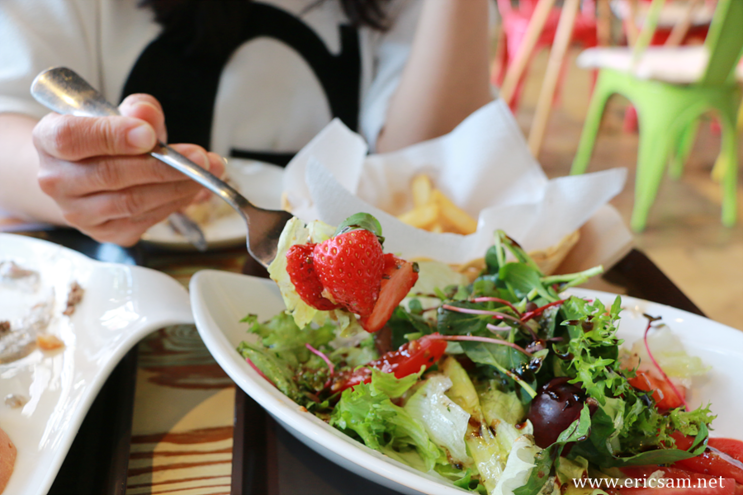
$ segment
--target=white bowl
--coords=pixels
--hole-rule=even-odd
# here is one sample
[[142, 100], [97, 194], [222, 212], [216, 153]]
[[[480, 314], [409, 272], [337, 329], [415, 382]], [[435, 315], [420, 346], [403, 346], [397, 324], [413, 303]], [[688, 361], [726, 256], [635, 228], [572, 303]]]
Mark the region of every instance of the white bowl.
[[[269, 280], [219, 271], [205, 270], [197, 273], [191, 280], [190, 289], [192, 307], [197, 328], [205, 344], [218, 363], [237, 384], [301, 441], [330, 460], [355, 473], [389, 488], [408, 494], [455, 495], [465, 491], [420, 472], [387, 457], [350, 438], [299, 407], [254, 371], [235, 349], [246, 336], [247, 325], [238, 321], [249, 313], [257, 314], [262, 321], [283, 310], [284, 306], [276, 284]], [[736, 385], [743, 372], [743, 333], [707, 319], [669, 307], [624, 296], [620, 336], [631, 342], [642, 336], [646, 323], [643, 313], [661, 317], [681, 339], [689, 353], [699, 356], [713, 368], [702, 387], [693, 391], [689, 398], [692, 407], [711, 400], [713, 409], [718, 416], [714, 423], [714, 435], [743, 439], [743, 428], [738, 417], [743, 408], [743, 400]], [[597, 298], [610, 305], [616, 296], [608, 293], [575, 289], [570, 293], [587, 298]]]
[[[7, 432], [17, 449], [16, 465], [4, 493], [16, 495], [39, 495], [47, 493], [86, 414], [101, 387], [111, 372], [127, 352], [146, 335], [164, 326], [193, 322], [187, 292], [178, 282], [164, 274], [146, 268], [98, 262], [76, 252], [48, 242], [18, 235], [0, 234], [0, 261], [11, 260], [40, 272], [43, 284], [55, 287], [55, 316], [50, 326], [50, 332], [61, 337], [65, 344], [62, 349], [50, 352], [35, 351], [18, 361], [0, 365], [0, 400], [9, 394], [18, 394], [30, 399], [23, 407], [14, 409], [0, 403], [0, 427]], [[69, 285], [74, 279], [85, 289], [84, 297], [70, 318], [59, 315], [66, 302]], [[9, 299], [0, 297], [0, 318], [18, 311], [9, 306]]]

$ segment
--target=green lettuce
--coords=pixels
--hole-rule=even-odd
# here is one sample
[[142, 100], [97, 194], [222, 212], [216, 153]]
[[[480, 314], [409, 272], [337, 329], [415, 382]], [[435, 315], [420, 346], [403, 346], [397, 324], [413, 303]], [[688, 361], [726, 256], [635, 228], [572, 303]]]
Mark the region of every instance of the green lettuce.
[[307, 343], [316, 348], [327, 346], [334, 337], [334, 325], [328, 324], [317, 327], [310, 325], [304, 328], [299, 327], [292, 316], [285, 312], [279, 314], [264, 322], [260, 323], [255, 315], [248, 315], [241, 321], [250, 324], [248, 331], [260, 337], [262, 345], [284, 359], [295, 364], [307, 362], [313, 355], [306, 347]]
[[391, 400], [405, 393], [419, 378], [418, 373], [398, 380], [391, 374], [387, 374], [374, 370], [371, 383], [358, 385], [344, 391], [330, 418], [331, 425], [352, 436], [360, 438], [368, 447], [388, 454], [403, 453], [414, 451], [420, 456], [424, 472], [433, 470], [442, 453], [429, 437], [423, 425], [415, 419], [403, 408], [394, 404]]
[[302, 404], [305, 402], [305, 398], [301, 393], [299, 387], [294, 380], [294, 371], [290, 364], [275, 355], [263, 347], [259, 345], [243, 341], [238, 346], [237, 351], [245, 358], [250, 360], [279, 390], [297, 403]]
[[444, 449], [449, 453], [449, 457], [456, 463], [463, 466], [471, 463], [467, 454], [465, 440], [470, 415], [444, 394], [452, 385], [451, 381], [446, 375], [431, 375], [416, 392], [409, 398], [404, 407], [413, 417], [423, 424], [431, 439], [440, 447]]

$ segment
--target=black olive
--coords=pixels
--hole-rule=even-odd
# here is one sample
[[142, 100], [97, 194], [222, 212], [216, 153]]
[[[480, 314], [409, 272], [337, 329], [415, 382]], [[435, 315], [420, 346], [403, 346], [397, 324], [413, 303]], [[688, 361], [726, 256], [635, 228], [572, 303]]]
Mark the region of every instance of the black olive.
[[568, 383], [569, 377], [560, 377], [553, 379], [542, 387], [537, 396], [532, 402], [527, 417], [533, 425], [535, 442], [540, 448], [545, 448], [554, 443], [562, 432], [579, 417], [585, 400], [585, 395], [580, 387]]

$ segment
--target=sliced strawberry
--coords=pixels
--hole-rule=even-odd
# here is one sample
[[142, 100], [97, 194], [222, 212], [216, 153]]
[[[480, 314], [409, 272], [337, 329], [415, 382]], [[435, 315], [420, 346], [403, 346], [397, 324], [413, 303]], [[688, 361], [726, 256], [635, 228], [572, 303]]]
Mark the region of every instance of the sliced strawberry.
[[384, 274], [382, 278], [380, 293], [372, 312], [368, 317], [362, 318], [360, 322], [363, 328], [369, 332], [375, 332], [383, 328], [400, 302], [410, 291], [418, 279], [418, 269], [416, 264], [396, 258], [391, 254], [384, 255], [385, 265]]
[[287, 253], [287, 271], [291, 281], [302, 300], [309, 305], [319, 310], [323, 310], [327, 311], [339, 308], [341, 306], [322, 296], [323, 286], [315, 270], [313, 256], [315, 245], [311, 243], [292, 246]]
[[363, 317], [371, 315], [380, 292], [384, 267], [384, 256], [380, 242], [375, 234], [367, 230], [360, 229], [340, 234], [314, 247], [315, 270], [322, 285], [333, 300], [350, 311]]

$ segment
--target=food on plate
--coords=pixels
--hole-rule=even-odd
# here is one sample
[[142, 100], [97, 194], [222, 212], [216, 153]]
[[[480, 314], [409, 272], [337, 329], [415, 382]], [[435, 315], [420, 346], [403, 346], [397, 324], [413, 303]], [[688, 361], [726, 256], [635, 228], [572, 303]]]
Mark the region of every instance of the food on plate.
[[5, 405], [11, 408], [18, 408], [23, 406], [28, 400], [27, 398], [19, 394], [8, 394], [4, 400]]
[[54, 318], [60, 315], [70, 317], [82, 299], [85, 290], [74, 280], [70, 286], [65, 307], [61, 309], [55, 309], [56, 301], [54, 289], [43, 285], [41, 277], [38, 271], [22, 266], [13, 261], [1, 261], [0, 266], [0, 289], [6, 292], [1, 297], [19, 295], [27, 302], [20, 305], [21, 315], [15, 318], [0, 321], [0, 364], [9, 363], [23, 358], [37, 348], [46, 351], [60, 348], [65, 345], [59, 337], [50, 333], [49, 328]]
[[414, 205], [413, 209], [398, 216], [398, 219], [412, 226], [437, 233], [448, 232], [466, 235], [476, 232], [477, 228], [477, 221], [466, 212], [460, 208], [438, 189], [434, 188], [430, 178], [423, 173], [415, 176], [411, 182], [411, 191]]
[[[466, 235], [471, 234], [477, 231], [477, 221], [466, 212], [460, 208], [438, 189], [434, 188], [429, 177], [423, 173], [415, 176], [411, 182], [411, 191], [414, 207], [409, 211], [397, 216], [399, 220], [412, 226], [436, 233], [450, 232]], [[565, 236], [556, 244], [547, 248], [529, 252], [530, 256], [545, 274], [550, 274], [555, 271], [579, 239], [580, 233], [576, 230]], [[473, 279], [477, 277], [484, 267], [484, 259], [473, 260], [460, 267], [461, 271]]]
[[[235, 212], [230, 205], [218, 196], [214, 195], [210, 195], [206, 201], [192, 204], [183, 209], [182, 213], [195, 222], [199, 227], [203, 228]], [[179, 226], [173, 223], [169, 218], [163, 221], [176, 233], [180, 234]], [[235, 188], [235, 184], [228, 178], [224, 181]]]
[[0, 261], [0, 285], [13, 289], [32, 293], [37, 291], [40, 283], [40, 276], [38, 272], [33, 270], [22, 267], [12, 260]]
[[74, 313], [77, 306], [82, 300], [84, 294], [84, 290], [77, 281], [73, 281], [70, 286], [67, 299], [65, 308], [62, 314], [66, 316], [70, 316]]
[[39, 334], [36, 339], [36, 343], [39, 348], [44, 351], [49, 351], [58, 349], [64, 347], [64, 342], [58, 337], [54, 335], [48, 334]]
[[[601, 267], [570, 275], [545, 275], [527, 253], [501, 231], [497, 233], [494, 246], [487, 250], [483, 272], [471, 284], [444, 265], [437, 269], [435, 262], [421, 263], [420, 282], [392, 311], [389, 320], [373, 335], [349, 322], [365, 318], [334, 309], [319, 309], [304, 301], [301, 295], [284, 293], [292, 277], [280, 275], [292, 246], [306, 246], [309, 238], [315, 243], [312, 253], [337, 231], [321, 223], [303, 224], [288, 225], [271, 275], [281, 284], [288, 310], [262, 323], [254, 314], [245, 318], [250, 336], [237, 349], [252, 368], [300, 406], [370, 448], [457, 487], [479, 493], [527, 495], [594, 492], [575, 485], [587, 479], [618, 483], [628, 478], [657, 479], [660, 475], [697, 480], [719, 475], [725, 489], [705, 493], [734, 494], [743, 488], [743, 442], [708, 438], [713, 416], [708, 405], [691, 411], [685, 398], [689, 380], [708, 371], [660, 322], [650, 317], [644, 337], [625, 352], [617, 335], [621, 297], [606, 307], [601, 301], [563, 295], [563, 291], [601, 272]], [[342, 304], [324, 288], [319, 294], [333, 304]], [[434, 269], [436, 276], [426, 276], [426, 268]], [[318, 297], [318, 286], [307, 292]]]
[[318, 221], [306, 226], [297, 217], [289, 220], [280, 237], [276, 257], [268, 269], [271, 278], [277, 282], [289, 312], [293, 315], [298, 325], [304, 326], [320, 314], [342, 322], [343, 329], [360, 327], [369, 332], [376, 332], [382, 328], [400, 302], [408, 293], [418, 279], [417, 265], [383, 252], [382, 230], [378, 221], [370, 214], [360, 213], [347, 218], [337, 229]]
[[17, 455], [16, 448], [7, 434], [0, 428], [0, 494], [3, 493], [12, 474], [14, 469], [15, 460]]
[[28, 310], [24, 316], [10, 323], [10, 329], [0, 335], [0, 364], [16, 361], [30, 354], [36, 347], [36, 337], [46, 331], [53, 317], [54, 299], [54, 292], [50, 290], [42, 296], [41, 300]]
[[[201, 203], [193, 204], [184, 209], [184, 213], [190, 217], [194, 221], [202, 227], [217, 220], [233, 212], [232, 207], [222, 199], [215, 195], [211, 195], [208, 200]], [[234, 185], [228, 180], [227, 182], [234, 187]]]

